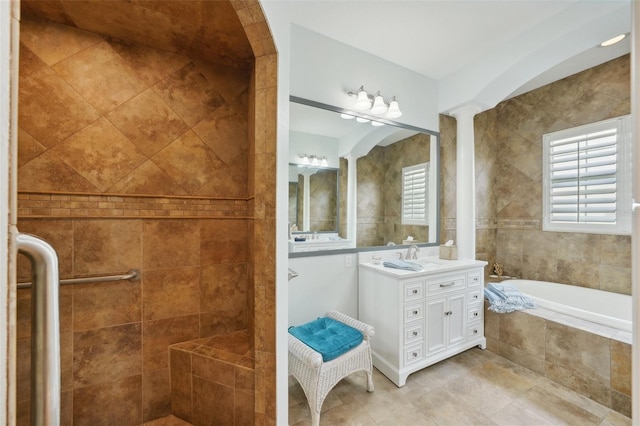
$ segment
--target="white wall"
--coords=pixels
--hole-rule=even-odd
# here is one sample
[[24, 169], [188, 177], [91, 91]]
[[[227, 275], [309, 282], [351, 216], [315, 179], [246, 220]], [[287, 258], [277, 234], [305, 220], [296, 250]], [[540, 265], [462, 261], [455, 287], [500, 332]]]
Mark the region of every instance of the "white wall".
[[371, 95], [380, 90], [385, 99], [395, 95], [403, 115], [395, 121], [435, 131], [439, 130], [439, 120], [437, 108], [437, 86], [436, 81], [385, 60], [303, 28], [293, 25], [291, 31], [291, 95], [346, 109], [352, 109], [354, 99], [346, 95], [350, 91], [356, 91], [362, 84]]
[[[357, 318], [358, 313], [357, 308], [357, 256], [354, 252], [349, 254], [331, 255], [297, 258], [289, 259], [289, 267], [300, 275], [289, 282], [289, 325], [299, 325], [325, 315], [327, 311], [334, 309], [352, 317]], [[351, 266], [346, 266], [348, 258]]]

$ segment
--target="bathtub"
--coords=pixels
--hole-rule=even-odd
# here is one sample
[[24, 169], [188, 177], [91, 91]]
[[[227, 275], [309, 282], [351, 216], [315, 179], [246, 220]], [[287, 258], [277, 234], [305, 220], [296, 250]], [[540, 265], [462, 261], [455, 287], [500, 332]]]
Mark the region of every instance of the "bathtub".
[[503, 280], [504, 284], [510, 284], [516, 286], [520, 291], [528, 296], [536, 303], [537, 307], [542, 308], [627, 332], [632, 332], [632, 296], [577, 286], [542, 281], [524, 280]]

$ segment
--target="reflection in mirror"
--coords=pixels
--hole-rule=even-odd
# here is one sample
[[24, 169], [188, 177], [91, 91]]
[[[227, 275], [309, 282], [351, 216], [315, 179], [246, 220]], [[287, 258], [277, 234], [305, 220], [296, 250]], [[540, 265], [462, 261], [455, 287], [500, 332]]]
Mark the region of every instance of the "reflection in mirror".
[[[439, 227], [438, 172], [438, 133], [348, 111], [291, 96], [290, 113], [290, 191], [289, 222], [297, 225], [292, 235], [304, 238], [316, 233], [323, 233], [317, 238], [340, 242], [322, 249], [351, 248], [379, 248], [392, 245], [419, 244], [436, 245]], [[309, 244], [300, 244], [293, 250], [289, 251], [315, 251]], [[375, 120], [378, 125], [353, 119], [357, 116]], [[335, 170], [331, 176], [326, 171], [330, 169]], [[324, 167], [316, 167], [320, 162], [324, 162]]]
[[289, 224], [293, 227], [292, 232], [338, 232], [338, 169], [291, 164], [289, 168]]
[[430, 135], [419, 133], [385, 146], [377, 145], [366, 155], [357, 160], [357, 247], [383, 246], [389, 244], [412, 244], [429, 242], [429, 185], [428, 172], [430, 164]]

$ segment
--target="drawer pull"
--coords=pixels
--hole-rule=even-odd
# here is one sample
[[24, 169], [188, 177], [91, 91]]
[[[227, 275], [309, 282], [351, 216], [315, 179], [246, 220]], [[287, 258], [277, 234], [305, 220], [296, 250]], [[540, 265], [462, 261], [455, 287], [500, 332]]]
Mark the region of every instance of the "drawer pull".
[[473, 297], [473, 299], [478, 299], [479, 295], [475, 294]]
[[475, 328], [472, 332], [474, 333], [472, 334], [478, 334], [478, 330], [476, 329]]
[[414, 358], [418, 356], [418, 353], [417, 352], [413, 352], [412, 355]]
[[472, 281], [477, 282], [479, 279], [479, 277], [474, 277], [473, 276]]
[[479, 313], [478, 312], [474, 312], [473, 315], [474, 317], [478, 317], [479, 315]]
[[413, 333], [413, 336], [417, 336], [418, 334], [418, 332], [417, 331], [413, 331], [412, 335]]
[[419, 293], [418, 292], [418, 290], [417, 289], [413, 289], [412, 293], [415, 294]]
[[417, 315], [418, 314], [418, 310], [414, 310], [412, 311], [413, 315]]
[[441, 289], [442, 288], [454, 286], [455, 282], [449, 282], [451, 283], [444, 284], [440, 284]]

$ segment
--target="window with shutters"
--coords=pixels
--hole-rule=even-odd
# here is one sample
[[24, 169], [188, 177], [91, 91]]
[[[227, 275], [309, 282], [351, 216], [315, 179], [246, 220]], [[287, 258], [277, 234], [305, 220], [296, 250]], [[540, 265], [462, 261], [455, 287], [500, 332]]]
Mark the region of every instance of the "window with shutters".
[[402, 224], [409, 225], [428, 225], [428, 186], [429, 162], [402, 168]]
[[625, 116], [543, 135], [543, 230], [552, 231], [616, 234], [628, 234], [631, 230], [631, 156], [630, 152], [631, 138], [630, 132], [631, 126], [630, 116]]

